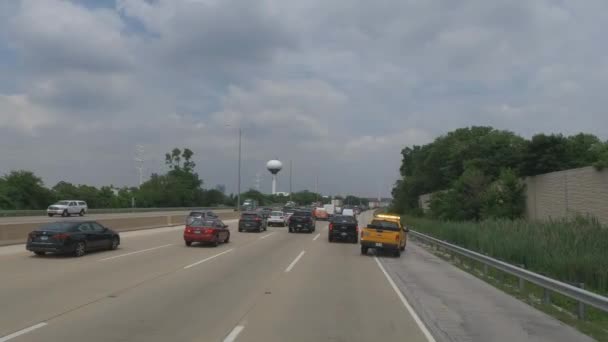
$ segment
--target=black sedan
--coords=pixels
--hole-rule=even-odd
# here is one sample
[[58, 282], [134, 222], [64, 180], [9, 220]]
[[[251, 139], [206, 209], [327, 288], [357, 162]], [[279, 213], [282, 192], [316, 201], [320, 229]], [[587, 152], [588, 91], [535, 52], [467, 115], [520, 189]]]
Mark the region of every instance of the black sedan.
[[82, 256], [88, 251], [105, 249], [110, 250], [116, 249], [120, 243], [120, 237], [118, 233], [94, 221], [66, 221], [64, 222], [54, 222], [46, 224], [36, 230], [29, 233], [26, 245], [26, 249], [33, 252], [37, 255], [43, 255], [48, 252], [62, 254], [71, 254], [78, 257]]

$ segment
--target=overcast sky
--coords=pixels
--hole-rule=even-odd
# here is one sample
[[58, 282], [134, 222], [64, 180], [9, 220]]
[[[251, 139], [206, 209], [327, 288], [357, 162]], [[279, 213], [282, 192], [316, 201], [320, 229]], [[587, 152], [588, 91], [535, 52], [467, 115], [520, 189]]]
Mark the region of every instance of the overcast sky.
[[[243, 187], [254, 186], [257, 172], [261, 174], [261, 191], [270, 192], [270, 177], [264, 166], [267, 159], [293, 160], [294, 189], [314, 189], [316, 175], [323, 193], [388, 194], [399, 173], [400, 151], [405, 145], [422, 144], [453, 129], [471, 125], [490, 125], [529, 137], [536, 132], [591, 133], [608, 139], [608, 47], [606, 41], [608, 1], [452, 0], [104, 0], [73, 1], [46, 0], [0, 1], [0, 174], [16, 168], [32, 170], [51, 186], [60, 180], [97, 185], [135, 185], [138, 179], [134, 161], [136, 144], [144, 145], [145, 173], [164, 172], [163, 154], [174, 147], [190, 147], [195, 153], [196, 168], [208, 187], [224, 183], [230, 192], [236, 188], [237, 126], [243, 129]], [[279, 190], [288, 191], [288, 169], [279, 174]]]

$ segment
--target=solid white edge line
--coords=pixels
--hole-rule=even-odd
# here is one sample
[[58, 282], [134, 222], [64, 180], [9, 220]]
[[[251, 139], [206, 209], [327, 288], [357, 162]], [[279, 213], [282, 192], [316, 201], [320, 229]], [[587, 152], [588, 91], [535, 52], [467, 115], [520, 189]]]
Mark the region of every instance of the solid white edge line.
[[195, 266], [210, 260], [227, 253], [232, 251], [234, 249], [230, 248], [232, 249], [227, 250], [209, 257], [194, 263], [186, 266], [185, 265], [184, 269], [188, 269]]
[[260, 239], [264, 239], [270, 236], [275, 234], [277, 232], [273, 232], [271, 233], [270, 233], [266, 235], [260, 237]]
[[299, 254], [285, 270], [284, 272], [290, 272], [293, 268], [295, 265], [306, 252], [305, 251], [301, 251]]
[[48, 325], [47, 323], [43, 322], [18, 331], [0, 338], [0, 342], [5, 342], [10, 340], [16, 337], [23, 335], [32, 331]]
[[128, 256], [145, 252], [170, 246], [174, 245], [172, 244], [167, 244], [165, 245], [159, 246], [146, 249], [132, 252], [119, 255], [101, 259], [97, 260], [99, 261], [104, 261], [122, 257]]
[[402, 303], [406, 308], [427, 339], [427, 341], [432, 342], [436, 342], [436, 341], [425, 325], [406, 299], [393, 280], [387, 272], [379, 260], [375, 255], [374, 258], [376, 262], [380, 269], [383, 273], [393, 289], [395, 291]]
[[224, 342], [231, 342], [235, 341], [238, 336], [242, 331], [244, 328], [244, 326], [240, 325], [239, 325], [235, 327], [223, 341]]
[[320, 236], [321, 234], [320, 233], [316, 235], [312, 240], [312, 241], [316, 241]]

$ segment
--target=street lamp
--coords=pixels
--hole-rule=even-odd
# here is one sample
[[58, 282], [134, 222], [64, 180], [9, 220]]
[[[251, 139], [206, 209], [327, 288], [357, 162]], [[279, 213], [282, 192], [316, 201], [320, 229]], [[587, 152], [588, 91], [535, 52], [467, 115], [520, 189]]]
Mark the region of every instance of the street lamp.
[[[240, 125], [239, 124], [238, 131], [238, 166], [237, 187], [237, 200], [236, 209], [239, 213], [241, 210], [241, 176], [241, 162], [242, 130]], [[225, 127], [233, 127], [229, 124], [226, 124]]]

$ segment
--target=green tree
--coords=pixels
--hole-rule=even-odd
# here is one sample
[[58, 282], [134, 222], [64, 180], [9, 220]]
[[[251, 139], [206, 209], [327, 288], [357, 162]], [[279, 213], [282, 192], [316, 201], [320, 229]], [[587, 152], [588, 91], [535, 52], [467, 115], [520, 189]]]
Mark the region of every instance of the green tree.
[[481, 215], [483, 219], [494, 219], [498, 218], [509, 219], [516, 219], [523, 216], [525, 209], [525, 185], [513, 170], [506, 169], [501, 172], [499, 179], [492, 183], [485, 192], [482, 197], [482, 202]]
[[560, 134], [544, 135], [546, 134], [536, 134], [527, 145], [522, 166], [519, 173], [523, 176], [531, 176], [556, 171], [568, 169], [572, 164], [569, 160], [569, 143], [567, 138]]
[[437, 194], [432, 197], [430, 205], [432, 216], [445, 220], [454, 220], [458, 221], [471, 220], [479, 220], [481, 217], [481, 210], [483, 201], [483, 197], [490, 180], [481, 170], [475, 167], [469, 167], [463, 173], [454, 183], [450, 190]]
[[0, 184], [0, 204], [4, 205], [3, 209], [45, 209], [53, 200], [53, 195], [50, 190], [44, 187], [42, 180], [30, 171], [20, 170], [18, 171], [13, 171], [1, 178]]

